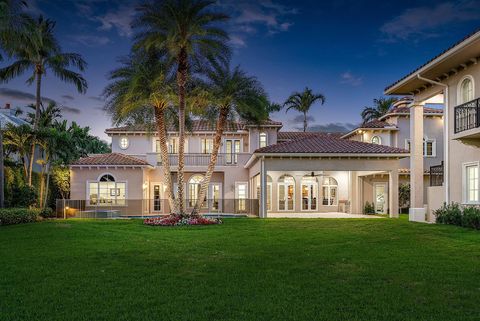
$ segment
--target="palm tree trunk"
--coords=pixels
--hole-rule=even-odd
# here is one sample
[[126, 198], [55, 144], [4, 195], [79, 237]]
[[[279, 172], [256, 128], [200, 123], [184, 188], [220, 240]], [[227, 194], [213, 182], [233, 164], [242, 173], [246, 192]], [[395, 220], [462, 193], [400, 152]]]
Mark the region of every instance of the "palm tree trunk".
[[185, 101], [186, 91], [186, 85], [188, 68], [187, 53], [185, 48], [181, 48], [179, 55], [177, 77], [178, 88], [179, 92], [179, 140], [178, 163], [178, 206], [179, 214], [184, 215], [185, 213], [184, 179], [184, 165], [185, 157], [184, 153], [185, 135], [185, 113], [186, 105]]
[[4, 171], [4, 161], [3, 142], [3, 130], [0, 125], [0, 208], [4, 208], [4, 190], [5, 186]]
[[307, 128], [307, 114], [308, 113], [304, 112], [304, 119], [303, 132], [306, 132]]
[[28, 184], [30, 186], [32, 186], [32, 181], [33, 165], [35, 158], [36, 135], [37, 130], [40, 116], [41, 94], [41, 70], [37, 70], [42, 67], [37, 66], [36, 69], [36, 108], [35, 113], [34, 128], [33, 126], [34, 131], [32, 141], [32, 142], [29, 165]]
[[228, 108], [222, 108], [219, 117], [217, 121], [217, 127], [214, 139], [213, 145], [213, 149], [211, 155], [209, 164], [201, 186], [200, 192], [192, 213], [192, 215], [198, 215], [200, 210], [203, 205], [205, 198], [214, 169], [216, 164], [223, 134], [227, 119], [228, 113]]
[[177, 213], [177, 208], [174, 197], [169, 158], [168, 152], [167, 141], [167, 134], [165, 120], [165, 112], [164, 108], [160, 107], [155, 107], [155, 115], [159, 140], [162, 164], [164, 176], [164, 182], [166, 186], [166, 191], [167, 197], [169, 204], [171, 213]]
[[43, 208], [43, 197], [44, 193], [45, 177], [45, 166], [42, 166], [42, 169], [40, 175], [40, 185], [39, 202], [39, 207], [42, 208]]
[[48, 196], [49, 190], [50, 172], [50, 163], [47, 163], [47, 176], [46, 183], [45, 194], [43, 204], [43, 208], [47, 208], [46, 207]]

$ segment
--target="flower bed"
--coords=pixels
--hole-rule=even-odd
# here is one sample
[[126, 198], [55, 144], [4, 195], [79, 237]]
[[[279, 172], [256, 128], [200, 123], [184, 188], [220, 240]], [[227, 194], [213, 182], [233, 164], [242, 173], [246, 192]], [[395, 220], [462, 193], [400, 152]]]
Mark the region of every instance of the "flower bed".
[[209, 225], [220, 224], [223, 222], [219, 219], [214, 219], [206, 218], [201, 216], [191, 217], [183, 217], [179, 215], [172, 214], [164, 217], [150, 218], [144, 220], [144, 225], [157, 226], [173, 226], [196, 225]]

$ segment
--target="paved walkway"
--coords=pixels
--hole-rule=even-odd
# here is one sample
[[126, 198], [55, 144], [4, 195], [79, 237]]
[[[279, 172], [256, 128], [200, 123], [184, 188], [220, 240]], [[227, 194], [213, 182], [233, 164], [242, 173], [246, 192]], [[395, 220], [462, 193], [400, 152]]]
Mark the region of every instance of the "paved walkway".
[[267, 216], [269, 218], [382, 218], [384, 217], [372, 215], [352, 214], [336, 212], [330, 213], [268, 213]]

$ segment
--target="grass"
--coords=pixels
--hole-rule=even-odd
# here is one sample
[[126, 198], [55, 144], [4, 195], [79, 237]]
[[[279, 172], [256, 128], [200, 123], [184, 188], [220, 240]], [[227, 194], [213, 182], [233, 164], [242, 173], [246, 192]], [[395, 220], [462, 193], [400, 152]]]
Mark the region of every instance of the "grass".
[[94, 221], [82, 220], [55, 221], [4, 227], [0, 227], [0, 320], [307, 320], [478, 320], [480, 296], [480, 232], [449, 226], [408, 223], [404, 218], [399, 220], [387, 219], [270, 219], [231, 219], [219, 226], [175, 228], [159, 228], [143, 226], [139, 220]]

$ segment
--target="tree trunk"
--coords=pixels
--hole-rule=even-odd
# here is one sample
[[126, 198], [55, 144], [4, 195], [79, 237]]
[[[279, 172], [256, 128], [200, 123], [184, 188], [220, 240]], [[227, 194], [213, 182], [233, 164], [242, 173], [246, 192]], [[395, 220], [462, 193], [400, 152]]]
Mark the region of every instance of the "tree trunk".
[[304, 112], [304, 125], [303, 132], [306, 132], [307, 128], [307, 114], [308, 113]]
[[155, 107], [155, 115], [160, 148], [162, 164], [164, 176], [164, 182], [166, 186], [166, 191], [167, 197], [169, 204], [171, 213], [177, 213], [178, 209], [175, 202], [173, 191], [173, 187], [170, 167], [168, 150], [167, 143], [167, 133], [165, 121], [165, 112], [164, 108], [160, 107]]
[[222, 108], [219, 117], [217, 121], [217, 127], [213, 144], [213, 149], [211, 155], [209, 164], [202, 183], [199, 195], [194, 208], [191, 215], [198, 215], [201, 208], [202, 208], [212, 175], [216, 164], [223, 134], [228, 115], [228, 108]]
[[48, 196], [49, 190], [50, 172], [50, 163], [47, 163], [47, 176], [46, 183], [45, 194], [43, 204], [43, 208], [47, 208], [46, 207]]
[[4, 194], [5, 185], [4, 172], [4, 161], [3, 142], [3, 130], [0, 125], [0, 208], [4, 208]]
[[45, 177], [45, 166], [42, 166], [42, 169], [40, 175], [40, 185], [39, 202], [39, 207], [42, 208], [43, 208], [43, 197], [44, 193]]
[[184, 153], [185, 135], [185, 113], [186, 105], [185, 101], [186, 91], [186, 87], [188, 68], [187, 53], [185, 47], [180, 50], [178, 61], [177, 80], [179, 95], [179, 140], [178, 163], [178, 210], [179, 214], [184, 215], [185, 213], [185, 205], [184, 182], [184, 167], [185, 157]]
[[34, 124], [33, 130], [34, 130], [32, 141], [31, 151], [29, 164], [28, 185], [32, 187], [32, 181], [33, 165], [35, 158], [36, 135], [37, 130], [40, 116], [41, 94], [41, 79], [42, 75], [41, 70], [41, 66], [36, 66], [36, 106]]

